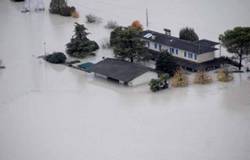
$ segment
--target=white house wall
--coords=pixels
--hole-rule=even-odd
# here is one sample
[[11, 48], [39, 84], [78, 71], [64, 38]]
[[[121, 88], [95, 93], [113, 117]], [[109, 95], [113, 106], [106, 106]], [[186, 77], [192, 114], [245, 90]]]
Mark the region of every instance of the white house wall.
[[153, 72], [147, 72], [143, 74], [130, 82], [129, 83], [128, 85], [131, 86], [136, 86], [140, 85], [147, 84], [149, 83], [151, 79], [157, 79], [158, 77], [157, 73]]
[[187, 57], [189, 56], [185, 57], [185, 53], [184, 55], [185, 51], [180, 49], [179, 48], [178, 55], [174, 54], [176, 53], [172, 54], [173, 56], [181, 58], [187, 60], [194, 62], [198, 62], [198, 61], [194, 59], [194, 55], [195, 55], [193, 52], [193, 58], [192, 59], [190, 58]]
[[[214, 52], [202, 53], [204, 54], [197, 55], [197, 56], [196, 60], [195, 57], [194, 59], [195, 53], [191, 53], [193, 54], [193, 58], [189, 58], [188, 56], [188, 52], [186, 52], [187, 54], [186, 58], [184, 52], [186, 51], [179, 49], [178, 50], [178, 54], [174, 53], [171, 53], [173, 56], [187, 60], [194, 62], [199, 63], [205, 62], [211, 60], [215, 58], [215, 54]], [[167, 50], [170, 54], [170, 48], [173, 48], [162, 44], [157, 43], [157, 48], [155, 48], [155, 42], [150, 41], [149, 40], [146, 44], [146, 48], [147, 47], [152, 50], [160, 52], [159, 45], [161, 45], [161, 51]], [[148, 42], [149, 42], [149, 46], [148, 47]], [[176, 49], [175, 47], [174, 49]]]
[[199, 63], [200, 63], [212, 60], [215, 58], [215, 53], [213, 52], [207, 52], [209, 53], [204, 53], [197, 56], [197, 59]]
[[95, 73], [95, 76], [98, 77], [106, 79], [109, 77], [106, 76], [101, 74]]
[[[150, 45], [148, 47], [148, 43], [146, 43], [146, 47], [147, 47], [152, 50], [160, 52], [159, 45], [161, 45], [161, 51], [167, 50], [170, 54], [170, 48], [173, 48], [162, 44], [157, 43], [157, 48], [155, 48], [155, 42], [149, 42]], [[194, 62], [198, 62], [198, 57], [196, 61], [194, 58], [192, 59], [184, 56], [184, 52], [186, 51], [179, 49], [178, 49], [178, 56], [176, 53], [172, 53], [173, 56], [184, 59]]]

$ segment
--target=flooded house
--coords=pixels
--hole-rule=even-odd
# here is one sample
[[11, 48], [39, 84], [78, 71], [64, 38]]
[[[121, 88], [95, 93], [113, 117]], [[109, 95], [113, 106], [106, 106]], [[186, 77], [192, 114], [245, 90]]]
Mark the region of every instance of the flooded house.
[[237, 65], [228, 59], [224, 57], [216, 57], [215, 52], [219, 49], [215, 47], [220, 43], [205, 39], [202, 39], [194, 42], [180, 39], [171, 35], [171, 31], [168, 29], [164, 29], [165, 33], [160, 33], [155, 31], [149, 30], [145, 30], [142, 34], [141, 38], [145, 41], [145, 45], [148, 49], [154, 58], [156, 60], [160, 52], [168, 51], [174, 58], [176, 63], [181, 67], [187, 70], [194, 71], [194, 72], [202, 68], [202, 69], [207, 70], [211, 70], [219, 68], [222, 64], [228, 64]]
[[152, 69], [143, 65], [129, 62], [117, 59], [110, 58], [106, 58], [91, 67], [91, 73], [92, 71], [95, 75], [95, 76], [104, 78], [118, 83], [130, 86], [136, 86], [149, 83], [150, 80], [158, 77], [157, 73]]

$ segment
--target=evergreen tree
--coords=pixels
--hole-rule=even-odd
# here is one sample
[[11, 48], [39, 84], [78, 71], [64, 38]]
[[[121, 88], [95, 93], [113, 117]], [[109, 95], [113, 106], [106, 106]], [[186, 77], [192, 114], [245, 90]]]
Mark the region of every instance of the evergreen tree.
[[172, 55], [166, 51], [167, 52], [163, 52], [159, 54], [159, 56], [156, 61], [156, 70], [167, 73], [171, 76], [173, 76], [176, 71], [178, 67], [178, 65], [176, 64], [174, 59]]
[[130, 62], [147, 60], [149, 57], [149, 55], [145, 47], [145, 42], [140, 39], [140, 31], [132, 27], [124, 28], [120, 27], [116, 29], [111, 33], [110, 43], [114, 50], [115, 57], [125, 60], [129, 60]]
[[117, 43], [118, 41], [119, 43], [119, 36], [121, 33], [123, 29], [123, 27], [118, 27], [116, 28], [111, 32], [110, 37], [110, 46], [112, 47], [116, 45]]
[[197, 34], [194, 30], [195, 29], [186, 27], [182, 29], [181, 29], [179, 33], [179, 38], [184, 40], [191, 41], [198, 41], [199, 39], [198, 35]]
[[233, 53], [239, 56], [240, 65], [239, 66], [239, 70], [241, 70], [242, 65], [243, 55], [249, 55], [250, 51], [250, 27], [237, 27], [232, 30], [228, 30], [219, 36], [219, 40], [221, 41], [223, 46], [226, 48], [229, 53]]
[[70, 42], [66, 45], [67, 47], [66, 51], [68, 55], [73, 56], [71, 57], [83, 58], [89, 55], [93, 55], [93, 53], [91, 52], [98, 50], [96, 49], [100, 49], [99, 48], [98, 44], [94, 41], [89, 40], [87, 37], [88, 34], [90, 34], [86, 32], [87, 28], [86, 30], [85, 26], [77, 23], [75, 23], [75, 35], [72, 37]]

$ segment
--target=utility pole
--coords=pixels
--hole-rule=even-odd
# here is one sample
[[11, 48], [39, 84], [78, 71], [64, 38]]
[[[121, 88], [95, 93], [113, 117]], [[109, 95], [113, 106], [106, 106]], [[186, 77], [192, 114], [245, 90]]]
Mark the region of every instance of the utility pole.
[[219, 50], [220, 58], [221, 56], [221, 44], [220, 42]]
[[149, 23], [148, 14], [148, 8], [146, 8], [146, 23], [147, 29], [149, 27]]

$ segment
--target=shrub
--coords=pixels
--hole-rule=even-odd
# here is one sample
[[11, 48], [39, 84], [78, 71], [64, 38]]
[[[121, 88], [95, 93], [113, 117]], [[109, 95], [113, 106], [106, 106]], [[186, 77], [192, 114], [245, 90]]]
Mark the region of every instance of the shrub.
[[79, 12], [77, 11], [75, 11], [71, 13], [71, 16], [74, 18], [79, 18], [80, 16]]
[[159, 79], [152, 79], [149, 84], [150, 86], [151, 91], [154, 92], [162, 90], [168, 88], [168, 83], [169, 75], [167, 74], [165, 75], [161, 75]]
[[131, 27], [135, 28], [139, 30], [143, 30], [143, 25], [141, 24], [139, 20], [136, 20], [132, 22]]
[[83, 58], [90, 55], [94, 55], [96, 54], [91, 52], [93, 52], [100, 48], [99, 47], [97, 43], [94, 41], [89, 40], [87, 37], [88, 33], [85, 31], [87, 30], [84, 25], [83, 25], [76, 23], [75, 24], [75, 33], [73, 37], [72, 37], [70, 42], [66, 45], [67, 47], [66, 51], [70, 56], [79, 58]]
[[188, 84], [188, 77], [187, 77], [182, 69], [180, 69], [176, 71], [172, 79], [171, 83], [173, 87], [186, 87]]
[[225, 82], [229, 82], [233, 80], [233, 76], [231, 75], [227, 69], [219, 69], [218, 74], [217, 72], [217, 77], [218, 81]]
[[78, 12], [77, 12], [75, 7], [73, 6], [68, 6], [66, 1], [64, 0], [52, 0], [50, 4], [50, 7], [49, 12], [53, 14], [58, 14], [62, 16], [69, 17], [71, 16], [75, 18], [79, 18], [80, 17]]
[[160, 90], [160, 86], [159, 88], [160, 84], [159, 86], [160, 82], [158, 79], [152, 79], [149, 84], [150, 86], [150, 90], [153, 92], [159, 91]]
[[51, 0], [50, 5], [50, 7], [49, 12], [53, 14], [61, 14], [61, 10], [64, 8], [67, 8], [68, 6], [66, 1], [64, 0]]
[[198, 71], [195, 76], [194, 81], [194, 83], [199, 84], [207, 84], [212, 82], [212, 78], [204, 71]]
[[101, 18], [91, 14], [89, 14], [85, 16], [87, 21], [87, 23], [100, 23], [101, 22]]
[[65, 55], [63, 54], [65, 53], [59, 52], [55, 52], [49, 55], [46, 55], [44, 58], [45, 60], [51, 63], [57, 64], [61, 64], [65, 63], [66, 59], [67, 59]]
[[108, 21], [106, 25], [105, 26], [106, 29], [114, 29], [120, 26], [118, 24], [116, 21]]
[[70, 16], [74, 18], [79, 18], [80, 16], [78, 12], [76, 11], [75, 7], [67, 7], [69, 6], [62, 8], [61, 9], [59, 14], [63, 16], [69, 17]]

